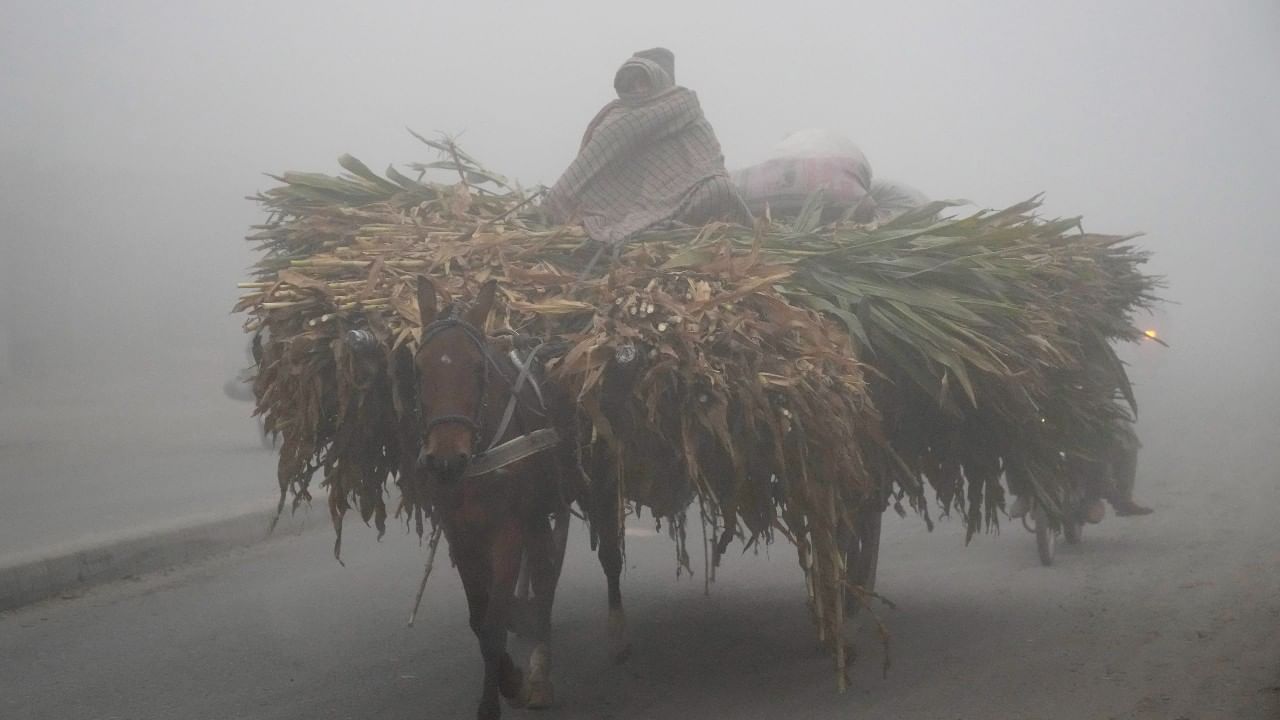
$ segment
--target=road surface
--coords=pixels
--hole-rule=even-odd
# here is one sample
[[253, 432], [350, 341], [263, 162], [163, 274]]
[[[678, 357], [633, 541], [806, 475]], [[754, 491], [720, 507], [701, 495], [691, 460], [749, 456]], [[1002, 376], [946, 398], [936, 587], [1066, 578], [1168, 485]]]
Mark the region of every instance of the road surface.
[[[929, 535], [915, 518], [887, 522], [880, 587], [897, 605], [881, 613], [891, 632], [892, 668], [882, 677], [883, 651], [871, 630], [863, 630], [852, 690], [839, 696], [829, 661], [816, 647], [793, 554], [780, 544], [759, 555], [728, 557], [707, 597], [700, 577], [676, 579], [672, 543], [633, 522], [624, 590], [635, 647], [628, 663], [617, 667], [604, 658], [605, 595], [603, 579], [581, 533], [574, 536], [556, 611], [556, 678], [560, 707], [539, 715], [508, 709], [506, 717], [610, 719], [659, 718], [1059, 719], [1118, 718], [1247, 720], [1280, 717], [1280, 534], [1273, 515], [1280, 507], [1280, 485], [1270, 467], [1227, 462], [1220, 467], [1233, 486], [1168, 479], [1153, 517], [1109, 520], [1088, 530], [1084, 546], [1062, 550], [1056, 568], [1039, 567], [1031, 536], [1010, 524], [1001, 535], [981, 535], [967, 548], [954, 520]], [[423, 556], [414, 537], [394, 531], [380, 543], [358, 525], [348, 531], [343, 567], [332, 560], [326, 531], [293, 536], [167, 573], [120, 582], [0, 616], [0, 717], [17, 720], [198, 719], [471, 718], [479, 687], [480, 663], [455, 573], [444, 563], [433, 577], [417, 628], [404, 627]]]
[[248, 507], [270, 508], [278, 493], [274, 490], [275, 458], [261, 447], [250, 403], [232, 401], [222, 395], [219, 374], [209, 373], [215, 380], [199, 384], [161, 378], [151, 383], [92, 383], [76, 377], [64, 383], [34, 382], [0, 385], [0, 567], [12, 558], [57, 547], [91, 545], [99, 538], [139, 533], [189, 517], [242, 511]]

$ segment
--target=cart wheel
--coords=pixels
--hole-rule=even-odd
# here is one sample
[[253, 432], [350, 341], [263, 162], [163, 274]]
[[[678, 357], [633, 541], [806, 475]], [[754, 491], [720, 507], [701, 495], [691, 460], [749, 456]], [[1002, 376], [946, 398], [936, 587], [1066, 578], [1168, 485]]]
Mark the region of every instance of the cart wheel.
[[1068, 544], [1075, 545], [1081, 543], [1084, 527], [1084, 523], [1078, 520], [1073, 519], [1065, 523], [1063, 528], [1064, 534], [1064, 538]]
[[1050, 525], [1047, 512], [1038, 503], [1033, 510], [1033, 522], [1035, 526], [1036, 544], [1041, 563], [1045, 566], [1051, 566], [1054, 561], [1056, 550], [1056, 535]]

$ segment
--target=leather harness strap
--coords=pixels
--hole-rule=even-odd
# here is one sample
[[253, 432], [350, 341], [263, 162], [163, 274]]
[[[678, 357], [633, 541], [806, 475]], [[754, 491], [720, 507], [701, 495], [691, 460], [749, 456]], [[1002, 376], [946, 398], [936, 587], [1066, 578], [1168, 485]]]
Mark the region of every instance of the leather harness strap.
[[560, 443], [562, 438], [554, 428], [548, 427], [514, 438], [473, 458], [463, 477], [472, 477], [492, 472], [554, 447]]
[[522, 362], [514, 349], [509, 354], [509, 358], [518, 370], [516, 381], [510, 384], [511, 394], [498, 428], [494, 434], [489, 446], [481, 454], [487, 453], [493, 450], [503, 438], [514, 415], [518, 402], [519, 394], [527, 378], [530, 382], [540, 403], [545, 410], [540, 389], [531, 374], [530, 369], [539, 347], [534, 347], [530, 351], [526, 360]]

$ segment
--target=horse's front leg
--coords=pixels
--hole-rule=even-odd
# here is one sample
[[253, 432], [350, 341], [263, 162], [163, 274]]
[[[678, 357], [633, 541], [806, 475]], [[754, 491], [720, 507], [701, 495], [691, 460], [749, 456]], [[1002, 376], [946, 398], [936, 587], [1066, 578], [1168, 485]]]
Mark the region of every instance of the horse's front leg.
[[[510, 609], [509, 599], [504, 603], [502, 591], [494, 592], [502, 583], [497, 580], [503, 573], [503, 566], [494, 562], [501, 544], [488, 537], [463, 537], [451, 538], [451, 548], [464, 588], [468, 604], [470, 626], [478, 641], [484, 665], [484, 677], [477, 717], [481, 720], [497, 720], [501, 714], [499, 694], [521, 686], [520, 673], [505, 650], [506, 638], [505, 615]], [[493, 626], [495, 616], [503, 623], [498, 629]], [[512, 591], [509, 585], [506, 590], [508, 599]]]
[[554, 688], [550, 677], [551, 667], [551, 614], [565, 550], [569, 521], [567, 508], [556, 515], [554, 531], [545, 517], [537, 517], [529, 531], [526, 547], [527, 568], [533, 592], [529, 633], [535, 644], [530, 657], [528, 674], [525, 680], [524, 698], [529, 708], [548, 708], [554, 703]]
[[495, 533], [488, 555], [491, 570], [487, 592], [488, 600], [478, 634], [485, 663], [485, 681], [481, 707], [481, 720], [499, 717], [498, 694], [507, 699], [515, 708], [522, 705], [523, 676], [507, 651], [508, 630], [514, 592], [520, 569], [521, 558], [524, 551], [524, 538], [520, 523], [513, 518], [504, 522]]

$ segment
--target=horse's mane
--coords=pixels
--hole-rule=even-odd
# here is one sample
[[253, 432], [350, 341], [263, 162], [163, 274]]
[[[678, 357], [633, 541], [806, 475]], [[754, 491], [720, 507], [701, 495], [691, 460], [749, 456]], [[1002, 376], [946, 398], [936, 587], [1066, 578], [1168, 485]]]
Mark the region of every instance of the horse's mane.
[[468, 300], [454, 297], [451, 293], [442, 293], [447, 301], [442, 307], [437, 317], [438, 320], [445, 319], [463, 319], [467, 313], [473, 308], [476, 299]]

